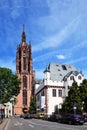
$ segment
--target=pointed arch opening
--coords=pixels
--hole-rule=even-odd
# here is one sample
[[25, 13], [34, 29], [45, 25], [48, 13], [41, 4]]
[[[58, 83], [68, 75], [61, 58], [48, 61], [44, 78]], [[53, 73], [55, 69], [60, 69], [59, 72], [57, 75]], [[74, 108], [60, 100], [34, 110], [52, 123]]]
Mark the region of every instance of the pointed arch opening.
[[27, 106], [27, 90], [23, 90], [23, 105], [26, 106]]
[[24, 88], [27, 89], [27, 77], [25, 76], [23, 76], [23, 90]]

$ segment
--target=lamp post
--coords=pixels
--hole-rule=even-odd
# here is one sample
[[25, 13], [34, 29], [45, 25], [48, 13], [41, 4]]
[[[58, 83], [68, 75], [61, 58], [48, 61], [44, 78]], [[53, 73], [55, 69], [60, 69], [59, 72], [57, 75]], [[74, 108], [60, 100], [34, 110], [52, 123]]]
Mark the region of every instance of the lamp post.
[[81, 112], [82, 110], [82, 116], [84, 112], [84, 100], [82, 103]]
[[76, 114], [77, 104], [75, 101], [73, 105], [74, 114]]

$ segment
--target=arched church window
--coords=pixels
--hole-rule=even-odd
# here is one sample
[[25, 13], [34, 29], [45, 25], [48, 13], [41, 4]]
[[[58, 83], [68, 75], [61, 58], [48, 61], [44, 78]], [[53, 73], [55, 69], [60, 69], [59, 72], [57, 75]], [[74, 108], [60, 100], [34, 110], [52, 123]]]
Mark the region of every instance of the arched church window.
[[26, 54], [24, 50], [23, 55], [23, 69], [26, 70]]
[[26, 106], [27, 104], [27, 90], [23, 90], [23, 105]]
[[25, 76], [23, 76], [23, 88], [27, 88], [27, 77]]

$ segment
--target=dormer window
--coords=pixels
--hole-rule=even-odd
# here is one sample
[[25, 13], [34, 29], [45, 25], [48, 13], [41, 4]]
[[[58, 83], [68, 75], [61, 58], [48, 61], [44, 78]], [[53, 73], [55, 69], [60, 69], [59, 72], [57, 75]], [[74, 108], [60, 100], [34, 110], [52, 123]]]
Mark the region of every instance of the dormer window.
[[64, 65], [62, 65], [63, 70], [67, 70], [66, 66]]
[[62, 76], [62, 74], [59, 75]]
[[80, 81], [82, 77], [79, 75], [78, 78]]
[[74, 80], [74, 76], [72, 76], [71, 75], [70, 80]]

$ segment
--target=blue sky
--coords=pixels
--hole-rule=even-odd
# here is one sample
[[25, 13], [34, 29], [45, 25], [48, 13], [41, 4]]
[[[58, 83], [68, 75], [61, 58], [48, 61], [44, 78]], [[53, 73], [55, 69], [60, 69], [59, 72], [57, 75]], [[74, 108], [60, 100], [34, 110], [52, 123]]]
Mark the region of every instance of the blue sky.
[[25, 26], [25, 30], [27, 38], [27, 42], [28, 44], [31, 40], [32, 49], [33, 63], [33, 68], [36, 72], [36, 78], [43, 78], [43, 72], [46, 66], [51, 62], [63, 63], [68, 64], [72, 64], [76, 67], [78, 71], [82, 71], [86, 78], [87, 78], [87, 0], [1, 0], [0, 3], [0, 66], [10, 68], [14, 73], [16, 69], [16, 52], [17, 46], [21, 41], [21, 36], [23, 29], [23, 23]]

